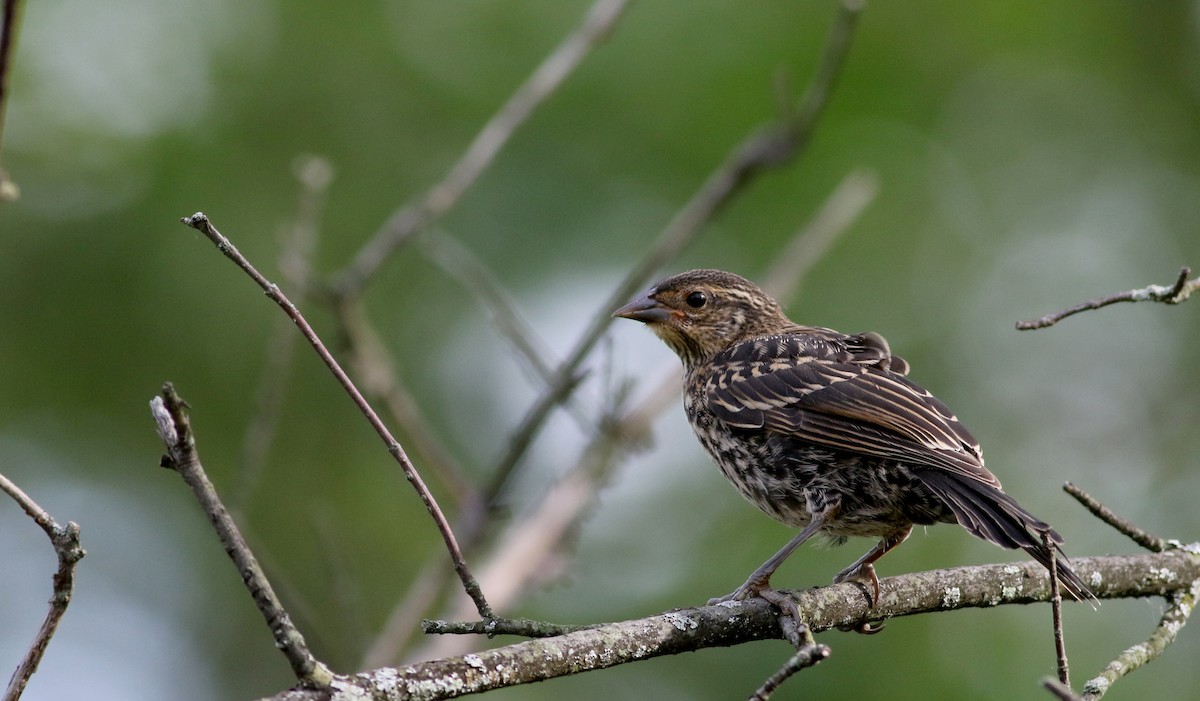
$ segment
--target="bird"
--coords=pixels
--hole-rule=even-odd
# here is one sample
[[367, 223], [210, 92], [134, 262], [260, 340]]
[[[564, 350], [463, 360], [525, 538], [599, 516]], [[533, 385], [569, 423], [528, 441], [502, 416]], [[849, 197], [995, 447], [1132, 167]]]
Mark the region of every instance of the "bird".
[[769, 586], [772, 574], [801, 544], [818, 534], [838, 545], [851, 537], [878, 538], [877, 544], [834, 577], [834, 583], [859, 583], [873, 608], [881, 600], [874, 562], [906, 540], [914, 526], [956, 522], [974, 535], [1005, 548], [1023, 550], [1049, 570], [1054, 563], [1062, 588], [1075, 600], [1096, 599], [1061, 551], [1062, 538], [1049, 524], [1033, 515], [1003, 490], [999, 479], [985, 467], [981, 445], [945, 404], [909, 378], [909, 363], [893, 353], [880, 333], [845, 334], [828, 328], [798, 325], [787, 318], [778, 302], [745, 277], [714, 269], [697, 269], [667, 277], [614, 312], [613, 316], [642, 322], [681, 358], [684, 371], [684, 409], [694, 434], [725, 476], [745, 498], [769, 516], [800, 531], [732, 593], [709, 603], [759, 597], [794, 612], [792, 600]]

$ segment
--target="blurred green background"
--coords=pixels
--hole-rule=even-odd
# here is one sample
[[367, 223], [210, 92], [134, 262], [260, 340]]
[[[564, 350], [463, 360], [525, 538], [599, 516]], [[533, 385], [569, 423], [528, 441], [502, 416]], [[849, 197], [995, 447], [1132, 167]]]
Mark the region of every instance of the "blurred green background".
[[[0, 209], [0, 468], [59, 519], [79, 522], [85, 548], [75, 600], [25, 698], [238, 699], [273, 693], [291, 684], [289, 671], [183, 483], [156, 465], [161, 451], [146, 403], [170, 379], [191, 404], [202, 455], [219, 490], [236, 495], [243, 439], [279, 310], [179, 217], [201, 210], [274, 280], [281, 233], [296, 214], [295, 159], [317, 153], [334, 167], [315, 267], [338, 270], [393, 210], [439, 180], [494, 110], [581, 18], [589, 3], [578, 0], [347, 3], [40, 0], [26, 4], [3, 154], [24, 195]], [[1108, 292], [1172, 281], [1181, 264], [1200, 264], [1200, 3], [1186, 2], [912, 0], [869, 4], [840, 82], [809, 151], [797, 163], [756, 180], [665, 273], [705, 265], [760, 278], [782, 246], [851, 170], [876, 172], [880, 194], [785, 306], [799, 322], [881, 332], [984, 442], [989, 464], [1023, 505], [1057, 525], [1075, 556], [1135, 550], [1058, 490], [1070, 479], [1153, 532], [1190, 541], [1200, 538], [1198, 304], [1120, 306], [1071, 319], [1048, 331], [1017, 333], [1012, 323]], [[491, 265], [547, 344], [561, 355], [678, 207], [745, 132], [774, 115], [780, 78], [798, 92], [811, 75], [835, 10], [832, 2], [641, 1], [633, 4], [613, 34], [519, 132], [490, 169], [441, 224]], [[247, 532], [319, 656], [350, 672], [421, 564], [442, 547], [424, 511], [367, 426], [308, 349], [297, 349], [276, 438], [256, 489], [238, 501]], [[676, 405], [657, 424], [655, 447], [618, 470], [553, 578], [507, 613], [577, 623], [640, 617], [728, 592], [790, 535], [740, 500], [697, 447]], [[367, 308], [437, 435], [481, 482], [537, 391], [471, 296], [412, 246], [390, 262], [366, 294]], [[790, 682], [776, 698], [1035, 698], [1054, 661], [1047, 608], [1008, 608], [894, 620], [879, 637], [824, 633], [834, 657]], [[743, 699], [788, 656], [777, 641], [661, 659], [495, 694], [500, 699]], [[54, 560], [42, 534], [8, 500], [0, 500], [0, 665], [14, 667], [43, 617]], [[1077, 686], [1154, 626], [1159, 600], [1068, 607], [1066, 633]], [[1194, 699], [1200, 689], [1200, 632], [1190, 627], [1162, 659], [1117, 685], [1108, 698]], [[920, 533], [881, 563], [880, 574], [1017, 558], [951, 527]], [[617, 378], [657, 379], [676, 360], [642, 328], [626, 321], [590, 364], [589, 397], [610, 367]], [[577, 459], [582, 439], [573, 422], [557, 416], [523, 466], [513, 511]], [[820, 585], [870, 545], [864, 541], [839, 549], [804, 548], [779, 572], [778, 585]], [[314, 325], [335, 337], [327, 312], [309, 304]]]

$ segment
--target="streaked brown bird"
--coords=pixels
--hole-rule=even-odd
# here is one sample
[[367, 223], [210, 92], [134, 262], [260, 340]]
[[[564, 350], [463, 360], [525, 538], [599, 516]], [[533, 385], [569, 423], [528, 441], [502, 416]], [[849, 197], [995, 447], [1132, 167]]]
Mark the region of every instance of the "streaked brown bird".
[[[802, 326], [789, 321], [776, 301], [744, 277], [717, 270], [695, 270], [669, 277], [616, 311], [613, 315], [643, 322], [682, 359], [685, 375], [684, 407], [695, 434], [724, 474], [747, 500], [775, 519], [802, 530], [750, 576], [735, 592], [716, 601], [762, 597], [784, 608], [790, 600], [769, 588], [770, 576], [800, 544], [820, 533], [842, 543], [849, 535], [879, 538], [878, 544], [834, 577], [834, 582], [859, 581], [873, 604], [879, 601], [879, 586], [873, 563], [908, 537], [914, 525], [957, 522], [973, 534], [1008, 549], [1021, 548], [1048, 569], [1054, 559], [1064, 590], [1076, 599], [1095, 598], [1061, 553], [1059, 534], [1004, 492], [998, 479], [985, 467], [980, 445], [942, 402], [908, 378], [909, 363], [892, 354], [885, 339], [876, 333], [849, 335], [825, 328]], [[1049, 534], [1054, 548], [1045, 545], [1043, 535]]]

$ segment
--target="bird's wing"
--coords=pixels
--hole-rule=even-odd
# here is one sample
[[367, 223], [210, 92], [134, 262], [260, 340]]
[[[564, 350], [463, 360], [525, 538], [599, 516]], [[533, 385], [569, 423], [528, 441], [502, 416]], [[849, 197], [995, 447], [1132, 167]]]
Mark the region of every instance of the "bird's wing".
[[746, 341], [729, 348], [715, 358], [704, 384], [708, 409], [720, 420], [733, 428], [770, 431], [829, 448], [902, 461], [912, 465], [946, 470], [999, 488], [999, 481], [985, 468], [979, 444], [942, 402], [898, 372], [888, 368], [896, 362], [907, 372], [907, 363], [891, 355], [881, 337], [874, 334], [848, 337], [821, 329], [819, 333], [792, 333]]

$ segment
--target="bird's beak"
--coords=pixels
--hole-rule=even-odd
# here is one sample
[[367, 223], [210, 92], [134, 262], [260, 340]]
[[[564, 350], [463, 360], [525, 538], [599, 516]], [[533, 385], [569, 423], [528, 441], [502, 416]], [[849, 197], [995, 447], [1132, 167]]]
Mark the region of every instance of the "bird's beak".
[[640, 321], [646, 323], [662, 323], [667, 321], [672, 317], [669, 309], [652, 298], [648, 292], [634, 298], [630, 302], [613, 312], [612, 316], [625, 318]]

